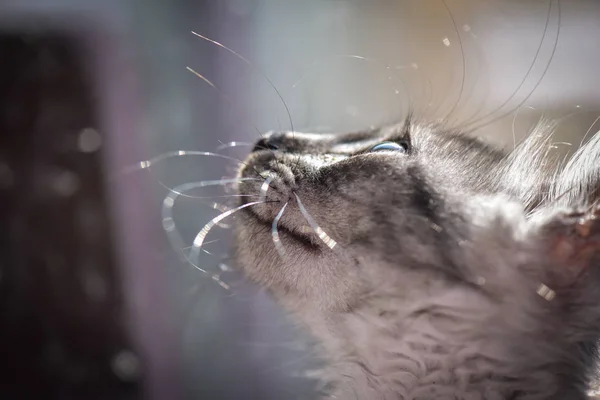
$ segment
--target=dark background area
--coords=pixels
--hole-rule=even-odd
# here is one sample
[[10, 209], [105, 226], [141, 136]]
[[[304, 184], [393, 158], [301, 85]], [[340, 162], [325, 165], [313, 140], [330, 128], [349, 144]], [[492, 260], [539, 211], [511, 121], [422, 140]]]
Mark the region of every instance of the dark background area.
[[[161, 209], [167, 190], [183, 183], [232, 177], [237, 163], [198, 155], [174, 157], [137, 172], [130, 169], [141, 161], [178, 150], [216, 151], [223, 142], [253, 142], [263, 130], [288, 129], [320, 131], [363, 128], [400, 119], [411, 106], [421, 116], [480, 130], [473, 133], [510, 148], [542, 117], [560, 120], [556, 140], [573, 144], [557, 146], [559, 151], [572, 151], [589, 128], [591, 135], [599, 129], [592, 124], [600, 114], [600, 93], [595, 84], [600, 53], [595, 38], [600, 35], [600, 3], [591, 0], [533, 1], [261, 0], [178, 1], [6, 0], [0, 6], [0, 209], [4, 229], [0, 237], [0, 398], [104, 399], [133, 398], [172, 399], [314, 399], [315, 384], [304, 372], [315, 364], [307, 338], [262, 291], [244, 282], [229, 259], [229, 229], [217, 228], [210, 232], [199, 265], [208, 275], [181, 261], [181, 249], [172, 248], [162, 224]], [[181, 197], [173, 209], [175, 226], [188, 246], [202, 226], [218, 214], [210, 201]], [[221, 151], [233, 157], [242, 157], [249, 150], [242, 146]], [[192, 34], [192, 30], [231, 48], [245, 58]], [[192, 192], [202, 196], [226, 195], [218, 188]], [[219, 286], [209, 275], [217, 273], [230, 289]], [[214, 87], [186, 70], [188, 66], [203, 75]]]

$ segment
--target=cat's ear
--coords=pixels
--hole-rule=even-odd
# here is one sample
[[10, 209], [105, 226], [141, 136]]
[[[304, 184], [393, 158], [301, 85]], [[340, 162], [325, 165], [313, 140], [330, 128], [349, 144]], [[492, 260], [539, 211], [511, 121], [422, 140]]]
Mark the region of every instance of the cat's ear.
[[584, 278], [586, 270], [590, 268], [600, 268], [600, 204], [596, 203], [587, 210], [580, 212], [562, 213], [554, 216], [542, 229], [545, 245], [549, 247], [547, 251], [551, 258], [556, 261], [554, 265], [554, 270], [549, 272], [552, 277], [551, 284], [555, 287], [567, 287]]

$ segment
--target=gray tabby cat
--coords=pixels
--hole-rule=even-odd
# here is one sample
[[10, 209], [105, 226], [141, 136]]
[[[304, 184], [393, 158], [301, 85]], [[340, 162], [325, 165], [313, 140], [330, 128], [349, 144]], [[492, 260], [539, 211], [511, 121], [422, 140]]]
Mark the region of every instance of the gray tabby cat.
[[258, 143], [239, 171], [239, 177], [269, 177], [266, 182], [250, 180], [238, 184], [239, 195], [262, 195], [267, 202], [247, 207], [239, 213], [236, 231], [236, 258], [246, 276], [269, 290], [322, 344], [329, 363], [327, 378], [332, 384], [331, 399], [520, 399], [584, 399], [594, 371], [600, 327], [600, 224], [596, 222], [600, 167], [600, 134], [590, 140], [567, 163], [554, 168], [547, 155], [550, 144], [549, 134], [540, 128], [512, 152], [506, 153], [467, 136], [428, 125], [419, 125], [409, 119], [403, 124], [364, 132], [336, 134], [271, 133]]

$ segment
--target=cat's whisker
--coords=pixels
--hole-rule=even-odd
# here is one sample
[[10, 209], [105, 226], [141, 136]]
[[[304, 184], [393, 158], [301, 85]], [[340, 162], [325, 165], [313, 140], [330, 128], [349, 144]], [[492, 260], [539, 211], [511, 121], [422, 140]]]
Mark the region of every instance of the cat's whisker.
[[[209, 251], [205, 249], [202, 249], [200, 250], [206, 254], [210, 255], [214, 255], [213, 254], [209, 252]], [[191, 246], [187, 246], [181, 249], [182, 250], [189, 250], [193, 247]]]
[[[186, 194], [185, 191], [192, 189], [194, 185], [199, 184], [196, 188], [199, 187], [211, 186], [211, 184], [218, 185], [218, 182], [224, 182], [223, 185], [230, 183], [234, 183], [242, 179], [242, 177], [238, 179], [232, 179], [217, 181], [204, 181], [188, 183], [178, 186], [179, 190], [172, 189], [159, 180], [158, 183], [177, 197], [184, 197], [199, 200], [206, 205], [215, 210], [222, 212], [229, 210], [229, 206], [216, 202], [208, 202], [202, 201], [207, 199], [249, 197], [256, 197], [256, 195], [246, 195], [234, 194], [219, 196], [194, 196]], [[226, 229], [230, 228], [230, 226], [225, 224], [219, 224], [220, 227]], [[254, 180], [252, 179], [261, 180], [256, 178], [243, 178], [248, 180]]]
[[[186, 198], [203, 200], [212, 199], [225, 199], [232, 198], [253, 197], [259, 197], [259, 195], [241, 194], [231, 194], [216, 196], [200, 196], [192, 195], [181, 192], [178, 195], [178, 196]], [[169, 191], [173, 191], [175, 189], [170, 188], [161, 182], [158, 183]], [[257, 178], [256, 180], [261, 180]]]
[[239, 159], [221, 154], [211, 152], [183, 150], [178, 150], [176, 151], [169, 151], [147, 160], [141, 161], [131, 166], [124, 168], [121, 172], [123, 175], [139, 171], [144, 169], [148, 169], [158, 163], [166, 160], [172, 158], [184, 156], [204, 156], [221, 158], [234, 161], [239, 164], [246, 165], [246, 163]]
[[244, 146], [249, 147], [253, 146], [254, 144], [253, 143], [245, 142], [234, 141], [226, 143], [219, 141], [220, 145], [214, 150], [219, 151], [220, 151], [231, 148]]
[[[226, 96], [221, 92], [215, 84], [198, 72], [188, 66], [186, 69], [202, 80], [215, 90], [217, 91], [221, 98], [229, 104], [232, 109], [237, 110], [238, 108], [234, 107], [234, 103]], [[218, 45], [232, 52], [237, 55], [238, 54], [218, 43], [193, 32], [196, 35], [210, 42]], [[264, 137], [256, 126], [257, 125], [252, 125], [261, 140]], [[236, 145], [242, 145], [243, 142], [230, 142], [232, 143], [236, 143]], [[287, 106], [281, 97], [285, 107], [287, 111]], [[225, 148], [230, 147], [234, 147], [228, 144]], [[258, 175], [260, 175], [257, 170], [253, 168]], [[293, 125], [291, 125], [292, 130], [293, 132]], [[290, 125], [291, 123], [291, 115], [290, 117]], [[276, 91], [278, 90], [274, 87], [273, 87]], [[241, 160], [240, 163], [244, 163]], [[272, 150], [270, 151], [274, 154]], [[248, 63], [250, 62], [246, 60]], [[289, 109], [288, 114], [289, 116]]]
[[256, 205], [261, 204], [269, 203], [269, 201], [256, 201], [241, 205], [237, 207], [224, 212], [214, 218], [205, 225], [198, 233], [195, 238], [193, 242], [192, 248], [190, 250], [188, 260], [192, 265], [199, 269], [200, 269], [194, 261], [198, 259], [200, 251], [203, 245], [205, 239], [208, 234], [214, 226], [224, 219], [241, 210], [248, 207]]
[[241, 181], [262, 181], [261, 179], [255, 178], [238, 178], [234, 179], [229, 179], [206, 181], [191, 182], [180, 185], [172, 189], [169, 189], [169, 194], [164, 198], [161, 213], [163, 229], [164, 229], [171, 244], [172, 248], [176, 250], [177, 254], [181, 254], [181, 260], [187, 263], [188, 259], [185, 254], [178, 251], [186, 246], [185, 242], [177, 229], [173, 217], [173, 209], [176, 199], [187, 191], [198, 188], [210, 186], [220, 186], [232, 183], [237, 183]]
[[[242, 209], [253, 205], [266, 203], [268, 202], [251, 202], [226, 211], [209, 221], [196, 236], [189, 252], [187, 256], [184, 251], [187, 247], [184, 245], [178, 245], [186, 262], [187, 262], [199, 271], [211, 276], [211, 278], [226, 290], [230, 290], [230, 286], [223, 282], [217, 274], [211, 273], [199, 266], [198, 263], [200, 252], [205, 250], [202, 247], [206, 236], [214, 226], [218, 225], [222, 220]], [[171, 214], [171, 210], [173, 205], [169, 202], [163, 203], [163, 225], [172, 243], [177, 242], [184, 243], [176, 229]], [[171, 221], [166, 225], [165, 221]], [[165, 213], [168, 216], [165, 218]]]
[[[262, 181], [262, 179], [249, 177], [251, 178], [236, 178], [216, 180], [208, 180], [204, 181], [190, 182], [183, 184], [177, 186], [173, 188], [163, 185], [170, 192], [169, 196], [173, 197], [173, 202], [176, 197], [185, 195], [183, 194], [190, 190], [204, 187], [215, 186], [224, 186], [228, 184], [241, 182], [248, 181]], [[227, 195], [232, 197], [243, 196], [251, 196], [249, 195]]]
[[334, 249], [337, 244], [337, 242], [328, 235], [314, 220], [310, 215], [304, 206], [300, 199], [296, 193], [294, 193], [300, 210], [306, 220], [310, 226], [317, 235], [330, 249]]
[[[204, 243], [205, 247], [206, 245], [218, 242], [220, 241], [218, 240], [214, 239], [216, 240], [206, 241]], [[183, 251], [188, 250], [189, 250], [193, 247], [190, 245], [191, 246], [186, 246], [180, 249]], [[211, 253], [207, 250], [203, 248], [202, 251], [207, 254], [210, 255], [214, 255]]]
[[[226, 143], [219, 141], [220, 145], [216, 148], [216, 151], [220, 151], [231, 148], [238, 147], [254, 147], [265, 150], [269, 150], [273, 153], [273, 149], [264, 146], [260, 146], [255, 143], [234, 141]], [[257, 131], [262, 138], [262, 135], [257, 129]], [[281, 127], [280, 125], [280, 129], [281, 131]]]
[[191, 31], [192, 34], [204, 40], [220, 47], [229, 52], [241, 60], [246, 64], [253, 70], [261, 75], [268, 83], [275, 92], [279, 98], [283, 105], [287, 113], [289, 120], [291, 130], [293, 133], [294, 128], [290, 111], [288, 106], [284, 100], [280, 92], [272, 81], [268, 77], [268, 76], [261, 71], [256, 69], [256, 67], [247, 59], [240, 54], [226, 46], [218, 42], [193, 31]]
[[[474, 132], [507, 116], [514, 112], [524, 105], [532, 96], [540, 85], [547, 73], [551, 65], [557, 50], [560, 35], [562, 15], [561, 9], [560, 0], [557, 0], [557, 5], [558, 11], [556, 36], [551, 54], [548, 62], [540, 77], [532, 89], [522, 101], [514, 108], [500, 115], [478, 125], [475, 124], [492, 116], [497, 110], [469, 123], [464, 124], [465, 131]], [[553, 0], [549, 3], [551, 8]]]
[[272, 236], [272, 240], [277, 251], [282, 258], [285, 256], [285, 249], [282, 244], [280, 240], [278, 229], [278, 224], [288, 204], [289, 203], [285, 203], [277, 215], [274, 219], [272, 223], [271, 232]]
[[504, 100], [502, 104], [497, 107], [483, 116], [479, 117], [475, 115], [472, 116], [465, 121], [465, 125], [467, 126], [471, 124], [479, 122], [491, 116], [505, 107], [517, 94], [523, 86], [529, 77], [539, 57], [542, 48], [546, 38], [550, 21], [551, 16], [552, 4], [553, 1], [549, 1], [548, 6], [548, 10], [544, 28], [540, 41], [533, 59], [526, 73], [520, 83], [517, 87], [508, 98]]
[[259, 201], [265, 201], [268, 189], [270, 188], [270, 184], [274, 178], [276, 176], [272, 174], [268, 174], [270, 175], [266, 178], [261, 186], [260, 191]]
[[186, 66], [186, 70], [190, 71], [192, 73], [202, 80], [214, 89], [217, 90], [219, 90], [218, 89], [214, 83], [204, 76], [190, 67], [188, 66]]

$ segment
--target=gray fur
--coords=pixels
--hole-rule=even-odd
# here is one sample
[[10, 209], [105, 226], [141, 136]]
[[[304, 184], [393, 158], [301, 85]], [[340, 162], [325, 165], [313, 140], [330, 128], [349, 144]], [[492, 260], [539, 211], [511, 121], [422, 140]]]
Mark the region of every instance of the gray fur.
[[[323, 377], [332, 381], [331, 399], [528, 399], [583, 399], [595, 362], [596, 344], [600, 329], [600, 271], [596, 256], [591, 258], [583, 276], [571, 282], [560, 277], [569, 264], [550, 255], [553, 244], [568, 228], [568, 213], [596, 202], [600, 178], [600, 135], [590, 140], [560, 171], [547, 156], [551, 132], [540, 127], [509, 155], [464, 135], [408, 121], [403, 124], [366, 132], [320, 135], [274, 132], [257, 145], [240, 170], [240, 176], [254, 176], [268, 172], [275, 176], [265, 198], [271, 202], [241, 210], [236, 229], [236, 253], [239, 265], [251, 280], [263, 286], [321, 341], [329, 366]], [[293, 197], [297, 194], [314, 220], [339, 244], [332, 251], [310, 230]], [[409, 153], [365, 151], [385, 139], [407, 142]], [[271, 223], [285, 202], [289, 203], [278, 225], [285, 256], [281, 257], [272, 242]], [[259, 194], [261, 182], [248, 181], [238, 184], [240, 194]], [[551, 302], [536, 293], [542, 283], [557, 292]]]

